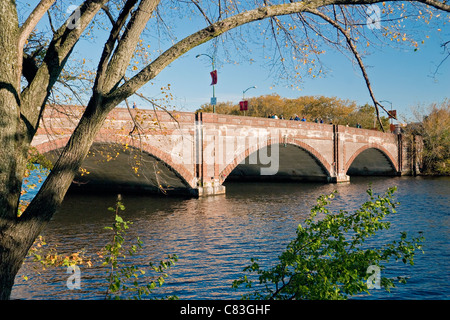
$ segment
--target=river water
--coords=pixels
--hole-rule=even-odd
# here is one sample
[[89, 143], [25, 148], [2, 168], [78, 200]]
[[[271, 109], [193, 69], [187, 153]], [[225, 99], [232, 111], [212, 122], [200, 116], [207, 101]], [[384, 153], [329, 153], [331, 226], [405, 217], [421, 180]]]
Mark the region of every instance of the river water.
[[[352, 211], [367, 199], [365, 192], [369, 185], [378, 193], [383, 193], [388, 187], [397, 186], [396, 198], [400, 203], [397, 212], [388, 217], [393, 226], [375, 239], [379, 243], [399, 239], [401, 231], [407, 231], [409, 236], [416, 236], [420, 230], [425, 236], [424, 253], [416, 253], [414, 266], [406, 266], [401, 262], [390, 262], [384, 271], [386, 276], [409, 276], [408, 284], [400, 284], [389, 293], [374, 289], [370, 291], [371, 295], [360, 295], [353, 299], [450, 299], [450, 178], [400, 177], [352, 177], [351, 183], [343, 184], [299, 183], [247, 183], [235, 182], [226, 184], [226, 195], [193, 199], [171, 197], [122, 195], [126, 209], [122, 214], [125, 220], [134, 222], [127, 234], [132, 238], [138, 236], [143, 242], [143, 249], [130, 263], [143, 266], [150, 261], [157, 262], [170, 254], [175, 254], [180, 258], [171, 270], [164, 286], [155, 291], [155, 297], [174, 295], [181, 299], [239, 299], [242, 292], [231, 288], [232, 282], [244, 274], [242, 269], [249, 264], [252, 257], [260, 259], [260, 265], [267, 266], [274, 264], [278, 255], [295, 234], [296, 226], [305, 219], [318, 196], [337, 190], [339, 195], [331, 207]], [[85, 249], [87, 253], [93, 254], [101, 249], [111, 237], [103, 227], [113, 224], [113, 214], [106, 208], [114, 206], [116, 194], [68, 194], [61, 208], [42, 234], [49, 245], [57, 246], [59, 252], [63, 254]], [[64, 267], [52, 268], [44, 270], [33, 268], [34, 264], [27, 260], [18, 274], [12, 295], [12, 299], [104, 299], [106, 268], [82, 266], [80, 270], [80, 289], [69, 290], [66, 283], [70, 275]]]

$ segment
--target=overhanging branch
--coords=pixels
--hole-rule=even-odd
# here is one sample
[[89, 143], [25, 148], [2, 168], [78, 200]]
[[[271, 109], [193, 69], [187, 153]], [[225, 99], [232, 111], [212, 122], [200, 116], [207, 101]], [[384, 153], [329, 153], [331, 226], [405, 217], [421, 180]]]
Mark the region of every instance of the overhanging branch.
[[[146, 83], [155, 77], [167, 66], [179, 57], [193, 48], [198, 46], [232, 29], [254, 21], [261, 20], [266, 18], [304, 12], [308, 10], [311, 12], [321, 7], [332, 5], [363, 5], [380, 3], [383, 1], [377, 0], [305, 0], [305, 1], [286, 3], [262, 7], [240, 13], [215, 23], [181, 40], [163, 53], [134, 76], [119, 87], [113, 90], [108, 94], [108, 98], [112, 104], [116, 104], [133, 94]], [[429, 5], [441, 10], [450, 12], [450, 6], [445, 3], [434, 0], [419, 0], [419, 2]], [[376, 107], [385, 108], [374, 99], [374, 103]], [[352, 50], [356, 48], [350, 40]], [[363, 70], [365, 70], [361, 62], [360, 58], [358, 62], [362, 65]]]
[[375, 108], [378, 122], [383, 132], [385, 132], [380, 116], [378, 106], [379, 106], [389, 114], [386, 110], [377, 100], [373, 92], [372, 87], [370, 83], [369, 77], [367, 73], [361, 57], [348, 31], [344, 29], [341, 25], [318, 10], [314, 9], [307, 9], [306, 11], [311, 13], [321, 18], [326, 21], [341, 32], [345, 38], [350, 49], [355, 57], [362, 72], [367, 87]]
[[[102, 5], [109, 0], [87, 0], [76, 10], [80, 10], [79, 22], [75, 28], [68, 25], [71, 18], [65, 23], [54, 33], [53, 38], [48, 47], [43, 62], [38, 68], [32, 81], [21, 93], [21, 113], [33, 126], [37, 127], [39, 120], [41, 114], [51, 90], [58, 79], [64, 66], [74, 47], [85, 29], [100, 9]], [[40, 14], [45, 14], [48, 9], [40, 9]], [[50, 1], [41, 1], [48, 5]], [[31, 20], [27, 25], [32, 26]], [[23, 31], [24, 36], [27, 33]]]
[[[35, 8], [20, 28], [20, 32], [18, 42], [18, 56], [19, 70], [21, 70], [23, 65], [22, 63], [23, 61], [22, 57], [23, 55], [25, 43], [36, 26], [41, 19], [46, 13], [56, 0], [41, 0], [39, 4]], [[20, 83], [20, 79], [18, 79], [18, 83]]]
[[[152, 79], [162, 71], [167, 66], [179, 57], [193, 48], [202, 44], [232, 29], [250, 22], [279, 15], [284, 15], [301, 12], [308, 6], [319, 6], [319, 4], [310, 2], [297, 2], [258, 8], [240, 13], [233, 16], [217, 22], [181, 40], [163, 53], [155, 60], [141, 70], [141, 71], [118, 88], [112, 91], [107, 97], [114, 103], [122, 101], [133, 94], [146, 83]], [[332, 3], [332, 0], [320, 2], [320, 5]]]

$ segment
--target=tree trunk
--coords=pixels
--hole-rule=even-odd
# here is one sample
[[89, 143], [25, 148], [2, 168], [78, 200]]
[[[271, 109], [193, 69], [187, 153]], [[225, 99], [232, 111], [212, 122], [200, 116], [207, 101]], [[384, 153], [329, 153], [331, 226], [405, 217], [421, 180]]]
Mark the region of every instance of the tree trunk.
[[17, 217], [17, 212], [23, 176], [23, 171], [26, 159], [24, 159], [21, 146], [24, 138], [20, 133], [20, 110], [19, 83], [17, 51], [18, 45], [17, 39], [19, 32], [17, 15], [13, 1], [0, 1], [0, 7], [0, 62], [0, 147], [0, 264], [0, 299], [8, 298], [10, 293], [12, 274], [16, 273], [17, 266], [21, 261], [14, 263], [17, 243], [9, 232], [9, 226], [14, 223]]
[[2, 233], [0, 239], [0, 300], [9, 300], [15, 278], [29, 250], [35, 239], [39, 234], [45, 225], [42, 220], [35, 218], [30, 219], [16, 218], [6, 222], [2, 220]]
[[[80, 167], [82, 162], [88, 153], [91, 146], [96, 135], [102, 126], [110, 109], [106, 110], [100, 107], [100, 100], [92, 97], [79, 123], [75, 129], [70, 139], [60, 155], [51, 172], [47, 178], [36, 196], [27, 208], [23, 215], [28, 216], [41, 216], [48, 220], [52, 217], [54, 212], [58, 208]], [[44, 207], [46, 212], [41, 212]]]
[[108, 108], [101, 107], [101, 99], [92, 98], [87, 107], [83, 116], [49, 175], [39, 191], [20, 218], [15, 217], [8, 220], [0, 221], [1, 232], [0, 237], [0, 299], [9, 299], [15, 278], [28, 251], [35, 239], [50, 220], [55, 212], [62, 202], [65, 195], [79, 169], [82, 162], [88, 153], [94, 139], [104, 122], [108, 113], [112, 107]]

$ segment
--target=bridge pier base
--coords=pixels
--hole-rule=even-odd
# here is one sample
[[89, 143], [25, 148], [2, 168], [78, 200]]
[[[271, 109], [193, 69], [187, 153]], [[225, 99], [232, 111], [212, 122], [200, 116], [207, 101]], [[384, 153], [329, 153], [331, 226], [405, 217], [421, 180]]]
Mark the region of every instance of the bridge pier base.
[[195, 189], [198, 197], [208, 196], [224, 194], [226, 193], [226, 187], [222, 185], [219, 181], [213, 181], [211, 182], [203, 182], [203, 184]]
[[198, 195], [199, 197], [210, 196], [216, 195], [225, 194], [225, 186], [209, 186], [205, 187], [200, 187], [196, 190], [198, 190]]
[[350, 176], [344, 174], [342, 175], [338, 175], [333, 177], [329, 177], [329, 182], [334, 183], [345, 183], [350, 182]]

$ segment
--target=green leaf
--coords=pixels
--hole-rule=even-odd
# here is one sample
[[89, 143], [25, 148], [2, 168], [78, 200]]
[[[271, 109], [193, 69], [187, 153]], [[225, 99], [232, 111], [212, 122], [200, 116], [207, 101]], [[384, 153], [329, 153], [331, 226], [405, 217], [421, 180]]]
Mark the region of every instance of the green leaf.
[[[280, 254], [278, 264], [266, 270], [262, 270], [256, 259], [251, 259], [251, 264], [244, 268], [244, 272], [257, 274], [260, 284], [264, 287], [244, 296], [245, 299], [345, 299], [349, 296], [368, 291], [365, 280], [369, 277], [366, 273], [369, 263], [379, 265], [380, 269], [384, 269], [382, 262], [388, 262], [390, 257], [400, 258], [413, 264], [414, 250], [419, 247], [406, 240], [406, 233], [402, 233], [399, 243], [394, 241], [379, 248], [368, 248], [363, 246], [365, 239], [375, 235], [379, 230], [390, 229], [390, 223], [382, 221], [386, 216], [390, 214], [397, 203], [391, 200], [396, 188], [389, 188], [384, 195], [375, 196], [372, 189], [366, 190], [370, 200], [362, 204], [360, 208], [353, 213], [340, 210], [338, 214], [334, 214], [326, 208], [333, 196], [322, 196], [318, 198], [317, 205], [312, 208], [310, 216], [305, 220], [304, 227], [299, 225], [296, 232], [296, 238], [288, 244], [285, 251]], [[245, 275], [232, 283], [234, 288], [244, 285], [250, 289], [252, 283]], [[392, 286], [390, 281], [384, 280], [384, 288], [389, 291]], [[317, 222], [313, 219], [320, 212]]]

